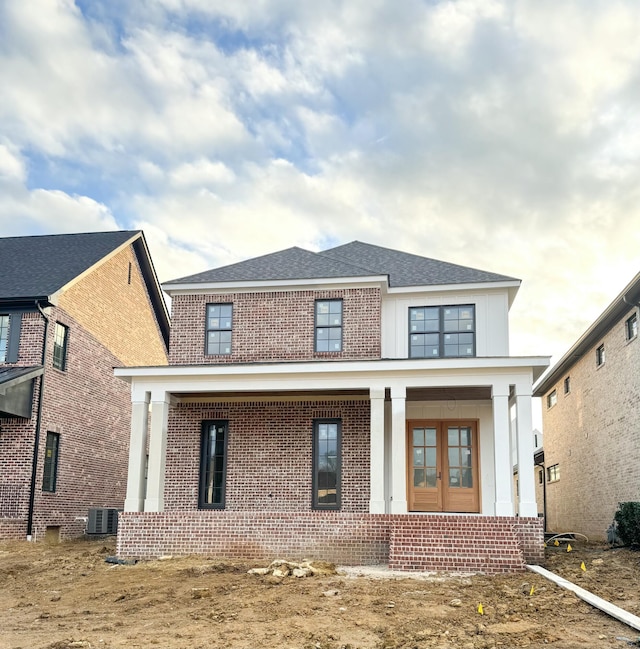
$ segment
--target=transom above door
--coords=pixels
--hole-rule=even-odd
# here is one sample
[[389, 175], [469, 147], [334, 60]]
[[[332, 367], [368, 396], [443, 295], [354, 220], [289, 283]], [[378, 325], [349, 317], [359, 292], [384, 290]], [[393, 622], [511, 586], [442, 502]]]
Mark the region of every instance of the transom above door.
[[458, 512], [479, 512], [479, 482], [477, 436], [477, 421], [463, 420], [411, 420], [407, 422], [408, 506], [409, 511]]

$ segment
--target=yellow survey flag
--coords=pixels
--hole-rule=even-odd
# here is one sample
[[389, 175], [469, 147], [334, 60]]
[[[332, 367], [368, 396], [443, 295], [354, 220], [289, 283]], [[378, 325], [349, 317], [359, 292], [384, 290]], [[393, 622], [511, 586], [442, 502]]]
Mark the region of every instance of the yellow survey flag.
[[556, 546], [556, 547], [560, 545], [558, 540], [556, 539], [554, 542], [554, 546]]
[[584, 561], [581, 564], [581, 570], [586, 572], [586, 567]]
[[477, 611], [480, 615], [484, 615], [483, 605], [480, 603], [479, 605], [478, 603]]
[[572, 550], [572, 548], [570, 544], [568, 544], [567, 548], [567, 552], [571, 552]]
[[532, 596], [534, 594], [534, 590], [535, 590], [534, 586], [532, 584], [529, 595]]

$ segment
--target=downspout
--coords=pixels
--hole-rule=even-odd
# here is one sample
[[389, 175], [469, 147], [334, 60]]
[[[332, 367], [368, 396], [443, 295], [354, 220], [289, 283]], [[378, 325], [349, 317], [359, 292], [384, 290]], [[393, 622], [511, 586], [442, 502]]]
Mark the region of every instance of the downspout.
[[545, 534], [547, 531], [547, 512], [546, 489], [546, 471], [544, 462], [540, 463], [534, 465], [541, 467], [543, 475], [542, 474], [543, 480], [542, 479], [543, 490], [543, 520], [544, 528], [543, 530]]
[[28, 541], [32, 541], [33, 524], [35, 501], [35, 497], [37, 473], [37, 463], [38, 459], [41, 427], [43, 398], [44, 391], [45, 369], [49, 320], [38, 301], [36, 301], [35, 306], [41, 314], [44, 320], [44, 331], [41, 363], [43, 367], [43, 372], [40, 378], [35, 431], [34, 446], [32, 462], [32, 469], [30, 485], [29, 502], [26, 537]]

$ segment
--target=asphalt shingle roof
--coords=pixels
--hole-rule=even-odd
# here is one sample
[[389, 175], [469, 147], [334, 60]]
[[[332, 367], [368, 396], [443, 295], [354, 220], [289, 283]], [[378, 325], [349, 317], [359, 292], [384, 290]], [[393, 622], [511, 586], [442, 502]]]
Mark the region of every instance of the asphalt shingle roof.
[[365, 243], [355, 241], [350, 243], [317, 253], [295, 247], [167, 282], [165, 285], [248, 281], [311, 279], [346, 277], [359, 277], [389, 275], [389, 285], [397, 287], [510, 281], [514, 278]]
[[0, 300], [19, 299], [50, 296], [138, 233], [138, 231], [115, 231], [111, 232], [50, 235], [0, 238]]

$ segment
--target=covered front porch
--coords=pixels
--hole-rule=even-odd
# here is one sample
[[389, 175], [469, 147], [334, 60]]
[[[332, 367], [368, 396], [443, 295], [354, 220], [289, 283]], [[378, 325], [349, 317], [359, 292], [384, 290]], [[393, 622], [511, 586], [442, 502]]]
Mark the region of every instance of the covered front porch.
[[[515, 570], [537, 557], [542, 549], [542, 521], [538, 519], [535, 499], [531, 410], [532, 379], [546, 367], [546, 359], [473, 359], [463, 361], [391, 361], [297, 363], [121, 369], [115, 373], [131, 381], [133, 408], [127, 496], [119, 527], [118, 552], [125, 557], [199, 552], [219, 556], [324, 558], [342, 563], [385, 563], [403, 569], [482, 570], [489, 572]], [[315, 506], [314, 450], [311, 441], [312, 421], [340, 421], [341, 449], [337, 507], [327, 512]], [[203, 507], [197, 491], [202, 488], [200, 441], [202, 421], [226, 422], [225, 496], [220, 507]], [[512, 491], [512, 447], [515, 443], [520, 474], [518, 499]]]

